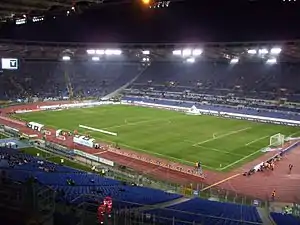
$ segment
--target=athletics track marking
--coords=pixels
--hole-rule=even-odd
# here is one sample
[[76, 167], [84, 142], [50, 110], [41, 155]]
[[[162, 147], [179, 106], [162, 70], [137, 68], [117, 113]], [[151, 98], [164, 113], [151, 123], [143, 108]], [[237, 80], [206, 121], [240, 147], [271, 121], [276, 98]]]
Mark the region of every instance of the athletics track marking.
[[219, 181], [213, 184], [208, 186], [209, 187], [206, 187], [199, 191], [204, 191], [218, 185], [234, 178], [242, 174], [236, 174], [234, 175], [233, 175], [229, 177]]
[[224, 137], [225, 137], [235, 134], [251, 129], [253, 127], [247, 127], [239, 130], [233, 131], [232, 131], [222, 135], [208, 139], [204, 141], [196, 143], [193, 145], [194, 147], [208, 142], [223, 138]]
[[93, 153], [93, 155], [100, 155], [110, 151], [106, 150], [105, 151], [101, 151], [96, 153]]

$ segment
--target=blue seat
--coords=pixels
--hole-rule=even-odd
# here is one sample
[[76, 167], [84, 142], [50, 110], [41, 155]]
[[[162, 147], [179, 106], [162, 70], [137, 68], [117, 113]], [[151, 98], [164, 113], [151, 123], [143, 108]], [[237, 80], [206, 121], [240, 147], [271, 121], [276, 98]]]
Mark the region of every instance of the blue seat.
[[295, 217], [292, 215], [287, 215], [280, 213], [272, 213], [270, 214], [272, 218], [277, 225], [300, 225], [300, 219]]

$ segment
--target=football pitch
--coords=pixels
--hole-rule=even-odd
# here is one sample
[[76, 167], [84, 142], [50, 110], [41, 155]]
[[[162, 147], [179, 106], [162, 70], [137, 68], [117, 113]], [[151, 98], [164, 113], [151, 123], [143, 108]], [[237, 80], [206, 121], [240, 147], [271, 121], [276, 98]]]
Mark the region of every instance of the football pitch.
[[[279, 125], [265, 124], [241, 120], [229, 119], [203, 115], [199, 116], [192, 116], [179, 112], [150, 108], [120, 105], [109, 105], [99, 107], [89, 108], [71, 109], [60, 111], [49, 111], [35, 112], [16, 115], [20, 118], [29, 122], [37, 122], [56, 129], [63, 129], [72, 131], [77, 130], [83, 134], [89, 133], [93, 138], [108, 142], [115, 143], [126, 148], [145, 153], [158, 157], [186, 164], [193, 165], [200, 160], [204, 168], [212, 170], [225, 171], [231, 170], [256, 158], [262, 154], [261, 149], [269, 145], [269, 137], [275, 134], [281, 133], [287, 136], [300, 134], [300, 128]], [[79, 128], [79, 125], [82, 125], [117, 133], [117, 136], [108, 135], [95, 131]]]

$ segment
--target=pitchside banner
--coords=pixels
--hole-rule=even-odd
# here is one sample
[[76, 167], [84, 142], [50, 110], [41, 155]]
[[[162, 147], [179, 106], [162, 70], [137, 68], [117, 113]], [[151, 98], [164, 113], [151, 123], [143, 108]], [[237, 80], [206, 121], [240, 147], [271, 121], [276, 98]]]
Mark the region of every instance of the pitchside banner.
[[114, 162], [100, 157], [98, 157], [94, 155], [92, 155], [88, 153], [78, 150], [74, 149], [74, 152], [75, 154], [91, 160], [104, 164], [111, 166], [114, 166]]

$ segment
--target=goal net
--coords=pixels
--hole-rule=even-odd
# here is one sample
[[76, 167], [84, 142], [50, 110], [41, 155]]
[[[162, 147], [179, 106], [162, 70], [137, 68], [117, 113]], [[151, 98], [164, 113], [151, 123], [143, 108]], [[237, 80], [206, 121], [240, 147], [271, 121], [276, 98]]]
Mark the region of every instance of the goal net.
[[268, 146], [273, 147], [278, 147], [283, 145], [285, 141], [285, 136], [280, 133], [279, 133], [277, 134], [276, 134], [270, 137], [270, 145]]

